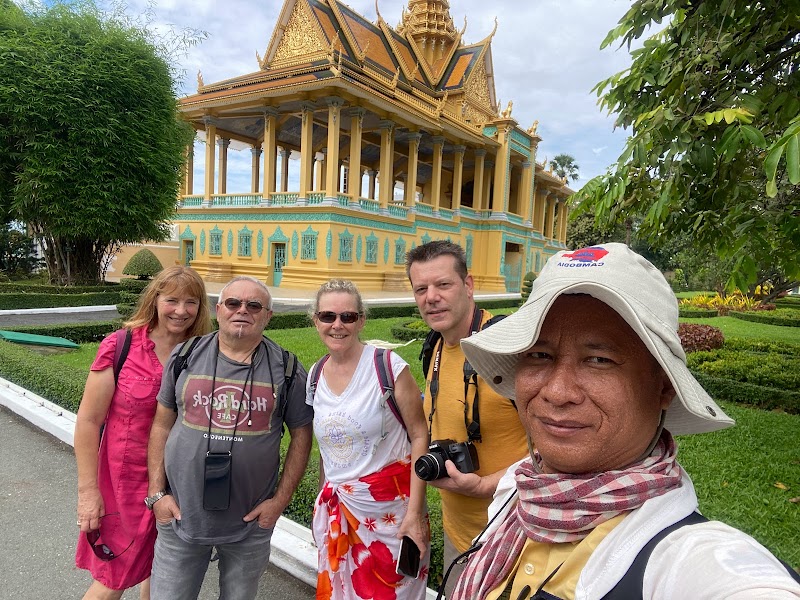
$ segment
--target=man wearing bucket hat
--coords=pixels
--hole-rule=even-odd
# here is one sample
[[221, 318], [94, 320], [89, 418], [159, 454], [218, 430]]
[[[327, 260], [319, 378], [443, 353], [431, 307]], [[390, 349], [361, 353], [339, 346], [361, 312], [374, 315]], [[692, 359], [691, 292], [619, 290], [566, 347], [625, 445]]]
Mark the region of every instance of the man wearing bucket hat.
[[[677, 332], [679, 307], [667, 282], [654, 266], [623, 244], [610, 243], [573, 252], [558, 252], [543, 268], [525, 305], [504, 321], [460, 342], [468, 360], [499, 394], [515, 399], [521, 420], [536, 450], [500, 483], [489, 527], [480, 537], [453, 596], [457, 600], [550, 598], [800, 598], [797, 576], [751, 537], [722, 523], [706, 520], [697, 513], [697, 498], [690, 479], [677, 462], [673, 435], [710, 432], [734, 425], [689, 372]], [[502, 499], [500, 490], [512, 476], [513, 493]]]

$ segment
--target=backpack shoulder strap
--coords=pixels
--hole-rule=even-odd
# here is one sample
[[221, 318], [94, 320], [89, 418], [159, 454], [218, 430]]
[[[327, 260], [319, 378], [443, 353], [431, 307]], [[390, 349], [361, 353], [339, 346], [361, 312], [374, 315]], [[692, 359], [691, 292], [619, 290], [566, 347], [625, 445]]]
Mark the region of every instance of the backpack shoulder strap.
[[294, 354], [282, 348], [282, 354], [284, 369], [284, 383], [279, 394], [279, 414], [283, 417], [288, 400], [288, 393], [294, 382], [297, 369], [297, 359]]
[[132, 330], [126, 328], [124, 329], [120, 329], [115, 332], [116, 340], [113, 368], [115, 384], [118, 380], [119, 374], [128, 356], [132, 338]]
[[176, 383], [180, 374], [187, 366], [189, 357], [200, 339], [200, 336], [194, 336], [183, 343], [173, 364], [173, 375]]
[[309, 375], [309, 389], [312, 399], [314, 398], [319, 380], [321, 376], [324, 365], [331, 356], [327, 354], [315, 363]]
[[406, 432], [406, 435], [410, 442], [407, 429], [397, 404], [394, 392], [394, 385], [395, 379], [391, 363], [391, 350], [376, 347], [374, 353], [374, 364], [381, 389], [383, 394], [382, 399], [386, 401], [391, 411]]
[[667, 536], [674, 531], [685, 526], [706, 522], [709, 520], [697, 512], [693, 512], [688, 516], [657, 533], [640, 551], [627, 571], [612, 590], [602, 600], [628, 600], [641, 599], [643, 586], [644, 574], [651, 554], [657, 545]]
[[422, 362], [423, 376], [427, 379], [428, 374], [433, 353], [439, 341], [442, 337], [440, 333], [432, 329], [428, 331], [428, 332], [423, 342], [419, 358]]

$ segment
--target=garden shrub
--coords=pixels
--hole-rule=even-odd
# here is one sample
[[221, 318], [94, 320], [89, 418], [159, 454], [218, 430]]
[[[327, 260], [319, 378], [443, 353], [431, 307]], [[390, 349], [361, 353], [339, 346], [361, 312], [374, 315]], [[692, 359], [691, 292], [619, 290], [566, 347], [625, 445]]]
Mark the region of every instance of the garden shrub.
[[711, 309], [689, 308], [679, 308], [679, 316], [683, 318], [712, 318], [718, 316], [717, 310]]
[[132, 256], [122, 271], [123, 275], [129, 275], [134, 276], [140, 280], [149, 280], [163, 270], [163, 267], [158, 259], [152, 251], [146, 248], [142, 248]]
[[119, 291], [119, 284], [112, 283], [108, 283], [96, 285], [61, 286], [37, 283], [29, 283], [16, 281], [14, 282], [0, 283], [0, 294], [5, 293], [68, 294], [78, 294], [100, 292], [110, 292]]
[[718, 328], [709, 325], [680, 323], [678, 329], [678, 334], [680, 338], [682, 346], [687, 353], [714, 350], [722, 347], [724, 343], [724, 337], [722, 331]]
[[764, 324], [791, 327], [800, 327], [800, 311], [789, 308], [780, 308], [773, 311], [735, 312], [731, 312], [729, 316], [742, 320]]
[[79, 344], [102, 341], [101, 340], [110, 333], [121, 327], [122, 320], [114, 320], [112, 321], [100, 321], [69, 324], [38, 325], [20, 326], [9, 326], [4, 328], [7, 330], [38, 335], [45, 335], [65, 338]]
[[428, 325], [421, 319], [406, 321], [392, 327], [391, 329], [391, 333], [394, 338], [401, 341], [410, 341], [416, 339], [424, 339], [429, 331]]
[[787, 308], [800, 309], [800, 297], [796, 296], [786, 296], [788, 297], [779, 298], [774, 301], [777, 306], [781, 308]]
[[77, 411], [82, 396], [86, 378], [85, 373], [69, 370], [53, 361], [43, 360], [41, 356], [22, 346], [5, 341], [0, 341], [0, 376], [73, 412]]
[[536, 274], [530, 270], [528, 273], [526, 273], [523, 279], [521, 287], [521, 300], [520, 305], [525, 303], [529, 297], [532, 290], [534, 280], [536, 279]]
[[800, 347], [791, 343], [730, 338], [721, 349], [691, 353], [687, 357], [688, 366], [700, 382], [715, 399], [748, 404], [767, 410], [780, 409], [800, 415]]
[[43, 293], [23, 293], [19, 292], [9, 293], [0, 293], [0, 309], [17, 309], [88, 306], [117, 304], [120, 299], [120, 291], [106, 291], [100, 292], [73, 294]]
[[119, 284], [122, 290], [131, 293], [138, 295], [146, 288], [150, 281], [131, 278], [125, 278], [120, 280]]

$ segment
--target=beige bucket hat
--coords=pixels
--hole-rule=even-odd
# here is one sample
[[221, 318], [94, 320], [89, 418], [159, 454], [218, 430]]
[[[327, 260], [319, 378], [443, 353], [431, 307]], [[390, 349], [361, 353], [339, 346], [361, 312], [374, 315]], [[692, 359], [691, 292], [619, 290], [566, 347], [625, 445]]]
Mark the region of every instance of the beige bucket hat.
[[461, 345], [468, 360], [481, 376], [501, 395], [514, 399], [514, 371], [518, 354], [531, 347], [537, 339], [545, 317], [557, 297], [563, 294], [588, 294], [613, 308], [637, 334], [668, 375], [676, 391], [676, 396], [666, 413], [665, 428], [675, 435], [709, 432], [732, 426], [734, 422], [711, 398], [687, 368], [685, 354], [678, 335], [678, 306], [676, 298], [664, 276], [648, 261], [622, 243], [608, 243], [575, 251], [561, 251], [550, 258], [535, 281], [528, 301], [515, 313], [491, 327], [462, 340]]

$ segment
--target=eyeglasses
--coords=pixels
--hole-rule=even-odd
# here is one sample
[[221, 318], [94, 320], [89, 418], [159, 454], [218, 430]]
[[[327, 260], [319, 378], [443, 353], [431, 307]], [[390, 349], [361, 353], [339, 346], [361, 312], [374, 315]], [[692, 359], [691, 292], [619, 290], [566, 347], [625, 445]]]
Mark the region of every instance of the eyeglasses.
[[361, 315], [359, 312], [347, 311], [341, 313], [337, 313], [332, 311], [320, 311], [315, 313], [315, 315], [320, 322], [328, 324], [334, 323], [338, 317], [343, 324], [350, 324], [354, 323], [359, 319]]
[[[108, 517], [116, 517], [118, 522], [119, 513], [110, 513], [100, 518], [100, 528], [87, 532], [86, 537], [96, 557], [105, 562], [110, 561], [120, 556], [130, 548], [134, 540], [132, 539], [122, 551], [116, 553], [105, 543], [99, 541], [102, 536], [102, 532], [105, 527], [107, 533], [116, 528], [109, 525]], [[117, 522], [116, 524], [120, 525], [122, 524]]]
[[245, 302], [237, 298], [228, 298], [223, 301], [224, 306], [230, 310], [237, 311], [244, 304], [248, 312], [255, 314], [259, 313], [265, 307], [260, 302], [252, 300]]

